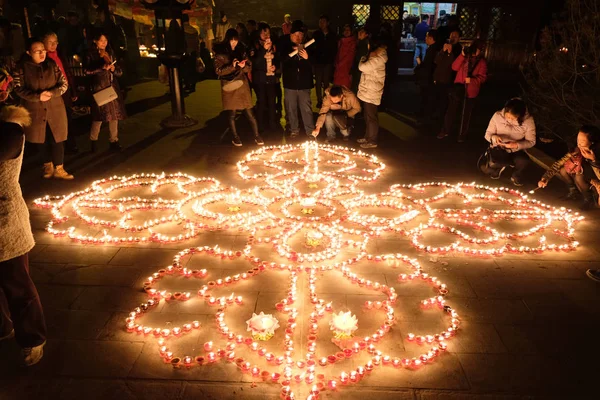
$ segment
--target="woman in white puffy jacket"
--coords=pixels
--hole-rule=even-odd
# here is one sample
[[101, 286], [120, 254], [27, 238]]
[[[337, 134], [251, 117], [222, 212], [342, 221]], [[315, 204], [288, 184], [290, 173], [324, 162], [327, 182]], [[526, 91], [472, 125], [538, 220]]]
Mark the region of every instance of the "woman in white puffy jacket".
[[362, 73], [358, 90], [358, 97], [363, 103], [363, 109], [366, 126], [366, 132], [364, 137], [357, 140], [361, 145], [362, 148], [373, 148], [377, 147], [377, 139], [379, 127], [378, 116], [378, 107], [380, 104], [383, 93], [386, 74], [385, 65], [388, 59], [385, 45], [378, 43], [377, 39], [371, 39], [369, 46], [370, 53], [367, 57], [363, 57], [360, 62], [358, 68]]
[[493, 169], [491, 175], [491, 179], [499, 179], [502, 172], [509, 165], [515, 166], [511, 179], [514, 185], [522, 186], [520, 178], [530, 161], [528, 156], [524, 150], [533, 147], [536, 142], [536, 129], [533, 117], [528, 112], [525, 102], [519, 98], [513, 98], [506, 103], [503, 109], [495, 113], [492, 118], [486, 131], [485, 138], [491, 145], [491, 156], [494, 163], [500, 165], [500, 167]]

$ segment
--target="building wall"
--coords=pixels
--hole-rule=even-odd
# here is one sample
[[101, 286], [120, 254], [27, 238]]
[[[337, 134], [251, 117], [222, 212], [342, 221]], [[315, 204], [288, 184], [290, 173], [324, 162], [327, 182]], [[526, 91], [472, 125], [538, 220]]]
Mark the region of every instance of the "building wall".
[[291, 14], [292, 20], [300, 19], [311, 28], [316, 29], [318, 24], [318, 19], [321, 14], [326, 14], [332, 19], [332, 25], [337, 26], [342, 25], [350, 20], [352, 1], [340, 0], [228, 0], [215, 0], [215, 6], [213, 16], [215, 24], [219, 18], [219, 11], [225, 11], [230, 22], [234, 25], [239, 22], [244, 22], [250, 19], [254, 19], [258, 21], [265, 21], [272, 25], [276, 25], [280, 26], [283, 22], [283, 18], [286, 13]]

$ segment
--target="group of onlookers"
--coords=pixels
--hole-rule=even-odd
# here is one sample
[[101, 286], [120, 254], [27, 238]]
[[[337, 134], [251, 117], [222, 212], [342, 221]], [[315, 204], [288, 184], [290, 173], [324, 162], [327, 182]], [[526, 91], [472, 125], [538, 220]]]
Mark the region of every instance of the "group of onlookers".
[[[356, 115], [362, 109], [367, 127], [365, 137], [358, 140], [363, 148], [376, 147], [379, 127], [377, 109], [381, 102], [386, 78], [387, 42], [363, 28], [355, 35], [350, 25], [344, 26], [341, 39], [330, 28], [329, 18], [325, 15], [320, 17], [318, 30], [309, 38], [306, 26], [301, 20], [292, 21], [288, 13], [282, 26], [282, 36], [276, 37], [268, 24], [261, 22], [256, 24], [250, 19], [246, 25], [239, 24], [235, 29], [231, 27], [224, 32], [222, 41], [213, 47], [215, 54], [215, 70], [221, 82], [224, 109], [229, 111], [229, 125], [235, 147], [243, 145], [235, 124], [236, 111], [243, 110], [252, 127], [256, 144], [264, 144], [261, 133], [280, 130], [281, 104], [285, 107], [285, 116], [291, 137], [297, 136], [303, 127], [305, 134], [317, 136], [321, 127], [325, 125], [327, 129], [327, 142], [333, 142], [336, 138], [335, 128], [339, 126], [343, 138], [347, 140]], [[316, 88], [317, 106], [320, 115], [315, 126], [311, 97], [312, 88]], [[257, 98], [255, 119], [251, 97], [251, 90], [255, 91]], [[228, 26], [226, 15], [222, 15], [222, 19], [217, 28]]]

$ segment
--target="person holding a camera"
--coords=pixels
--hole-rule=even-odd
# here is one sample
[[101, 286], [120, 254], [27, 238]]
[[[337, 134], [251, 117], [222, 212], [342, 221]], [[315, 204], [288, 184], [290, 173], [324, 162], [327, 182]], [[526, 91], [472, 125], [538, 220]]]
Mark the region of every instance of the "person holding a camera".
[[506, 103], [503, 109], [495, 113], [491, 119], [484, 138], [490, 143], [488, 170], [492, 179], [499, 179], [506, 166], [515, 166], [511, 179], [512, 183], [516, 186], [522, 186], [521, 177], [523, 172], [530, 162], [529, 157], [524, 151], [534, 146], [536, 142], [536, 129], [533, 117], [528, 112], [525, 102], [519, 98], [513, 98]]
[[451, 92], [449, 100], [449, 105], [444, 118], [444, 125], [437, 137], [438, 139], [442, 139], [448, 136], [452, 130], [458, 111], [461, 110], [460, 128], [458, 138], [458, 142], [465, 142], [469, 128], [470, 120], [476, 99], [480, 91], [481, 85], [487, 80], [487, 64], [483, 54], [485, 47], [485, 42], [480, 39], [475, 39], [470, 46], [463, 47], [462, 53], [455, 59], [452, 65], [452, 69], [457, 72], [454, 82], [454, 86]]
[[264, 141], [259, 134], [257, 122], [252, 110], [253, 106], [249, 83], [246, 74], [252, 70], [252, 64], [248, 57], [246, 48], [239, 40], [239, 35], [236, 29], [230, 28], [225, 34], [225, 40], [219, 45], [215, 46], [215, 59], [214, 61], [215, 71], [221, 81], [221, 89], [223, 109], [229, 111], [229, 126], [233, 136], [232, 144], [237, 147], [243, 146], [237, 131], [235, 120], [237, 110], [243, 110], [252, 127], [256, 144], [260, 145], [264, 145]]

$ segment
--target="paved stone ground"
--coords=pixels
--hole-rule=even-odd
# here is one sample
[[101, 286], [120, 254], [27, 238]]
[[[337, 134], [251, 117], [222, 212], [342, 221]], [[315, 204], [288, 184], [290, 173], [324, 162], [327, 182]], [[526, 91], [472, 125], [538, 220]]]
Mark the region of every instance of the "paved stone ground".
[[[596, 341], [600, 326], [600, 286], [584, 277], [585, 269], [599, 266], [600, 211], [592, 211], [578, 227], [577, 236], [582, 245], [577, 252], [475, 259], [457, 256], [432, 258], [412, 251], [405, 241], [380, 238], [371, 244], [380, 252], [400, 252], [418, 256], [425, 270], [441, 278], [451, 289], [448, 300], [460, 313], [463, 323], [459, 335], [449, 343], [449, 352], [418, 371], [385, 369], [337, 393], [324, 392], [320, 398], [427, 399], [577, 399], [594, 398], [599, 351]], [[193, 399], [241, 399], [278, 398], [280, 386], [261, 383], [255, 388], [247, 376], [237, 373], [235, 367], [223, 363], [205, 368], [178, 371], [161, 362], [154, 340], [127, 333], [123, 328], [126, 314], [147, 297], [140, 289], [145, 276], [170, 263], [176, 250], [190, 246], [219, 244], [224, 248], [241, 249], [244, 243], [242, 236], [224, 233], [206, 233], [186, 245], [86, 246], [52, 237], [44, 231], [48, 211], [30, 208], [37, 244], [31, 254], [31, 271], [40, 293], [47, 317], [49, 337], [43, 362], [27, 370], [15, 367], [18, 350], [13, 342], [0, 343], [0, 399]], [[126, 149], [122, 154], [82, 154], [67, 159], [67, 168], [77, 176], [74, 182], [41, 181], [34, 157], [27, 160], [22, 179], [25, 196], [30, 201], [43, 194], [62, 194], [84, 188], [94, 179], [115, 174], [126, 175], [138, 172], [185, 172], [197, 176], [211, 176], [234, 185], [235, 162], [255, 146], [251, 141], [248, 126], [240, 119], [244, 148], [233, 148], [224, 132], [226, 121], [220, 114], [219, 88], [215, 80], [199, 83], [197, 92], [186, 99], [188, 113], [200, 120], [199, 126], [173, 132], [159, 128], [158, 122], [171, 111], [162, 86], [152, 82], [135, 85], [127, 101], [135, 114], [121, 124], [121, 140]], [[383, 190], [393, 183], [411, 183], [443, 180], [510, 185], [506, 178], [497, 183], [479, 175], [474, 164], [485, 145], [478, 137], [463, 145], [440, 141], [387, 114], [382, 114], [382, 135], [379, 148], [372, 150], [389, 166], [375, 190]], [[411, 352], [400, 336], [408, 330], [426, 328], [436, 324], [401, 306], [424, 298], [421, 291], [400, 291], [399, 322], [387, 345], [400, 357]], [[349, 306], [365, 299], [362, 290], [328, 279], [320, 293]], [[268, 310], [281, 295], [272, 281], [264, 280], [245, 294], [265, 305], [256, 310]], [[538, 196], [552, 205], [563, 205], [555, 198], [562, 188], [555, 182]], [[195, 348], [210, 338], [208, 331], [201, 330], [181, 345]], [[372, 272], [374, 278], [396, 287], [395, 273]], [[175, 312], [165, 311], [164, 320], [176, 321], [190, 311], [183, 309]], [[211, 316], [203, 307], [194, 317], [208, 326]], [[528, 177], [531, 187], [542, 171], [532, 166]], [[280, 137], [269, 137], [268, 145], [286, 141]], [[78, 138], [82, 148], [89, 146], [84, 136]]]

